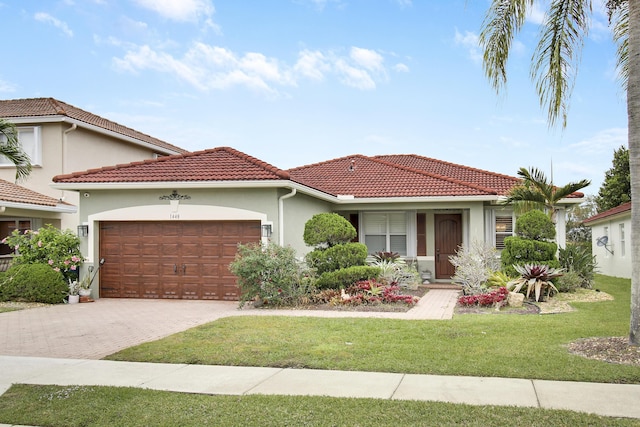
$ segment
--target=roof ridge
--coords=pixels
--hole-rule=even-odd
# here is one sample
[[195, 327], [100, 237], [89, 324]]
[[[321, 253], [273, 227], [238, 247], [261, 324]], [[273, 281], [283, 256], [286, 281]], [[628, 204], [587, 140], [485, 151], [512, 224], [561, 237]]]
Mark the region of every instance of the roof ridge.
[[226, 152], [242, 159], [250, 162], [268, 171], [273, 173], [279, 177], [283, 179], [290, 179], [290, 175], [288, 172], [266, 162], [228, 146], [213, 148], [209, 151], [226, 151]]
[[365, 158], [369, 159], [370, 157], [359, 154], [352, 154], [354, 155], [349, 155], [340, 157], [333, 159], [308, 164], [288, 169], [287, 170], [288, 172], [295, 171], [306, 168], [313, 167], [341, 160], [356, 158]]
[[492, 195], [497, 195], [496, 191], [487, 188], [476, 184], [462, 181], [461, 180], [431, 172], [429, 172], [406, 166], [402, 165], [392, 162], [380, 159], [379, 156], [370, 157], [371, 160], [394, 167], [400, 169], [411, 172], [416, 173], [460, 185], [482, 191]]

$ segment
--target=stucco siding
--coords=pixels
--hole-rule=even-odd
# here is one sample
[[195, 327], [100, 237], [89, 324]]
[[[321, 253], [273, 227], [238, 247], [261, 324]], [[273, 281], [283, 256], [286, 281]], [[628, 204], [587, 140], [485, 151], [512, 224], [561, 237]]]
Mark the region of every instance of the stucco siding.
[[[597, 262], [597, 272], [606, 275], [625, 278], [631, 278], [631, 271], [632, 267], [631, 258], [631, 222], [630, 213], [613, 218], [604, 220], [597, 223], [590, 224], [592, 229], [592, 250]], [[598, 246], [597, 239], [605, 235], [609, 236], [607, 246]]]

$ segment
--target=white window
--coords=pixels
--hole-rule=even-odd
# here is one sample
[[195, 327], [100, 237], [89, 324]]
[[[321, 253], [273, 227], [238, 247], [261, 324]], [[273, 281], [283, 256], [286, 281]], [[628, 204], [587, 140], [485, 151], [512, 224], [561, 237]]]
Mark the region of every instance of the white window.
[[625, 243], [625, 234], [624, 223], [620, 223], [619, 225], [620, 245], [620, 256], [624, 257], [626, 252]]
[[370, 254], [381, 251], [390, 252], [396, 252], [402, 256], [407, 256], [407, 218], [403, 211], [398, 213], [364, 213], [364, 242], [367, 247]]
[[504, 241], [505, 238], [513, 235], [513, 219], [511, 215], [505, 216], [496, 215], [495, 222], [495, 247], [497, 250], [501, 250], [505, 248]]
[[[34, 126], [32, 127], [18, 127], [18, 140], [24, 150], [29, 157], [32, 165], [42, 165], [42, 155], [41, 134], [39, 126]], [[9, 165], [13, 167], [13, 163], [3, 156], [0, 156], [0, 166], [5, 166]], [[4, 135], [1, 140], [5, 140]]]

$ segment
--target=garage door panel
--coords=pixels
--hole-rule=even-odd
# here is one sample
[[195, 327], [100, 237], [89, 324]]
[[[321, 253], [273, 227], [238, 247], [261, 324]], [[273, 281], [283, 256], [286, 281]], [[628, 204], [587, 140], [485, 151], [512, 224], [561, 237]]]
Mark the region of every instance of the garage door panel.
[[237, 300], [239, 295], [235, 277], [229, 272], [228, 265], [235, 257], [238, 243], [258, 242], [260, 238], [260, 221], [183, 221], [168, 222], [110, 222], [100, 223], [100, 257], [104, 257], [106, 261], [100, 272], [100, 295], [104, 297], [137, 298], [164, 298]]

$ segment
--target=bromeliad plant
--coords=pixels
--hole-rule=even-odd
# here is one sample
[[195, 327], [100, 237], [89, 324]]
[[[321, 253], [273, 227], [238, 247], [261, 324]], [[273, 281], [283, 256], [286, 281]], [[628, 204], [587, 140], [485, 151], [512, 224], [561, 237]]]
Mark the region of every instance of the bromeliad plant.
[[522, 265], [514, 265], [514, 267], [521, 276], [520, 278], [510, 281], [508, 285], [509, 290], [515, 292], [519, 292], [527, 285], [526, 296], [528, 299], [533, 289], [536, 302], [540, 301], [540, 296], [545, 293], [548, 298], [552, 292], [557, 294], [558, 290], [551, 280], [563, 275], [563, 270], [552, 268], [543, 264], [526, 264]]

